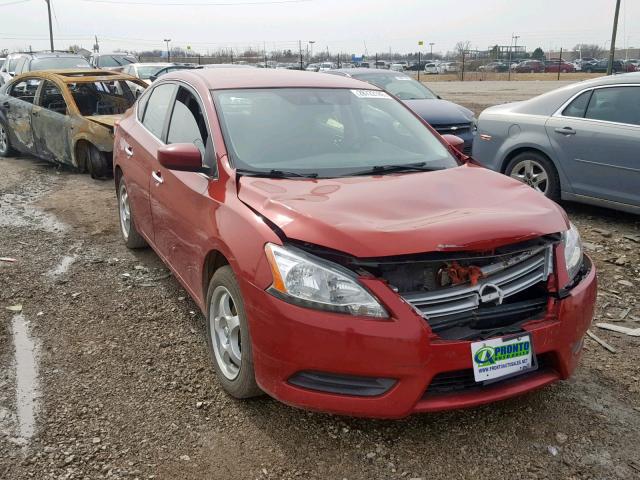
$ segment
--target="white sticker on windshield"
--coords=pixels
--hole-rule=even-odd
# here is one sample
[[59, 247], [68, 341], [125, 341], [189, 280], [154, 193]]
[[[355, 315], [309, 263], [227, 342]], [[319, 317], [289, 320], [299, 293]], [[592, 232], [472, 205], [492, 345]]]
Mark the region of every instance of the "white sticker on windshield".
[[398, 80], [404, 81], [408, 81], [412, 80], [412, 78], [407, 76], [396, 76], [395, 79]]
[[354, 95], [360, 98], [367, 98], [388, 99], [392, 99], [386, 92], [374, 90], [350, 90]]

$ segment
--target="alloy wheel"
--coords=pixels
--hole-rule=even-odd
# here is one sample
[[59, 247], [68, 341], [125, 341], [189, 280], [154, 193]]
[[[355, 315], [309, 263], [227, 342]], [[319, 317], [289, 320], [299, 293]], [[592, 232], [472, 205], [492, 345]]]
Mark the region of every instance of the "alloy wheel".
[[221, 372], [228, 380], [233, 380], [238, 376], [242, 361], [241, 342], [240, 319], [236, 304], [230, 291], [225, 286], [219, 286], [213, 291], [209, 312], [211, 339], [216, 361]]
[[528, 185], [541, 193], [546, 194], [549, 188], [549, 176], [543, 165], [534, 160], [522, 160], [515, 165], [511, 171], [510, 176]]
[[128, 239], [130, 231], [131, 225], [131, 214], [129, 201], [128, 197], [128, 193], [124, 181], [121, 181], [119, 191], [119, 206], [120, 222], [122, 234], [125, 239]]
[[0, 126], [0, 152], [5, 154], [8, 148], [8, 135], [3, 125], [1, 123]]

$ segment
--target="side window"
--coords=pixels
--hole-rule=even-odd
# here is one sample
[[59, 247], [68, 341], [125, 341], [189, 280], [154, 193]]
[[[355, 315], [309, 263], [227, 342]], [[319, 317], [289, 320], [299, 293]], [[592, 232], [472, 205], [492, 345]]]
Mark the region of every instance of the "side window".
[[40, 84], [42, 80], [33, 78], [34, 79], [26, 79], [14, 84], [10, 88], [9, 95], [23, 101], [33, 104], [35, 99], [35, 95]]
[[140, 122], [142, 122], [147, 104], [152, 92], [149, 92], [149, 94], [145, 95], [138, 101], [137, 112], [137, 117]]
[[23, 57], [19, 59], [16, 65], [15, 72], [14, 71], [16, 77], [18, 75], [24, 72], [24, 66], [27, 61], [27, 57]]
[[162, 140], [162, 135], [167, 113], [170, 107], [170, 103], [176, 88], [175, 84], [163, 84], [153, 89], [148, 99], [144, 114], [142, 123], [153, 135]]
[[590, 119], [613, 122], [640, 125], [640, 87], [630, 86], [626, 87], [616, 87], [602, 88], [594, 90], [587, 109], [585, 117]]
[[167, 144], [178, 143], [193, 143], [200, 151], [202, 155], [204, 165], [208, 167], [215, 167], [215, 156], [213, 150], [213, 145], [207, 129], [207, 123], [200, 104], [192, 92], [185, 88], [180, 87], [178, 91], [169, 126], [167, 138]]
[[584, 92], [577, 97], [563, 110], [562, 114], [563, 116], [583, 118], [592, 93], [592, 89], [588, 91]]
[[40, 97], [40, 106], [51, 111], [64, 115], [67, 113], [67, 106], [62, 94], [58, 86], [50, 81], [45, 81]]

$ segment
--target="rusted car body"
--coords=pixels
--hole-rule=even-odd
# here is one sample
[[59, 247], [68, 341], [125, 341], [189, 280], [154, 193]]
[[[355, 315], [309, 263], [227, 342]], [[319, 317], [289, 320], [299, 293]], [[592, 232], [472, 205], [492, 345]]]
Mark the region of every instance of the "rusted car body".
[[16, 77], [0, 90], [0, 156], [7, 156], [14, 150], [56, 163], [69, 165], [82, 172], [89, 171], [93, 177], [109, 177], [112, 161], [114, 123], [136, 100], [134, 89], [146, 89], [146, 83], [134, 77], [109, 71], [84, 70], [36, 71]]

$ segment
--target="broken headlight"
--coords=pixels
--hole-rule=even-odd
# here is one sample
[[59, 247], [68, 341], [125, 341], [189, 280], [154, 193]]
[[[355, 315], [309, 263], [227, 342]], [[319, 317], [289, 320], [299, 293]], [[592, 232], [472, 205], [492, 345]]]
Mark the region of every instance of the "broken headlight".
[[389, 315], [378, 302], [357, 280], [352, 272], [328, 261], [313, 256], [297, 249], [268, 243], [265, 247], [266, 255], [272, 270], [273, 282], [270, 288], [270, 292], [288, 301], [305, 307], [332, 311], [354, 315], [385, 318]]
[[580, 235], [576, 227], [570, 222], [570, 229], [562, 233], [562, 238], [564, 245], [564, 254], [566, 267], [570, 283], [573, 280], [581, 268], [583, 259], [583, 250]]

